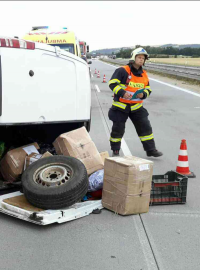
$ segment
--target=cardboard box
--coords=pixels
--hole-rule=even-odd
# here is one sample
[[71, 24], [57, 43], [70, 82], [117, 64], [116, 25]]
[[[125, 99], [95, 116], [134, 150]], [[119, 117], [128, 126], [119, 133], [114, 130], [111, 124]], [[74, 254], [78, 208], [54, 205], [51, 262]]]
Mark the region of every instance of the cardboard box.
[[31, 144], [24, 146], [8, 151], [0, 163], [0, 170], [3, 177], [5, 181], [12, 182], [13, 182], [18, 179], [18, 178], [22, 173], [24, 168], [25, 158], [30, 154], [34, 152], [38, 154], [40, 153], [36, 150], [39, 149], [39, 145], [36, 143], [32, 143], [34, 144]]
[[102, 195], [102, 204], [104, 207], [122, 215], [126, 215], [144, 213], [149, 211], [149, 207], [151, 186], [153, 170], [153, 162], [148, 160], [132, 156], [126, 156], [122, 157], [118, 157], [106, 158], [104, 168], [103, 192]]
[[31, 211], [36, 212], [44, 211], [43, 209], [39, 208], [36, 207], [30, 204], [27, 200], [24, 195], [19, 195], [19, 196], [8, 198], [3, 200], [3, 202], [4, 202], [11, 205], [15, 206], [19, 208], [27, 210], [27, 211]]
[[104, 165], [105, 161], [105, 159], [110, 156], [109, 155], [108, 151], [104, 151], [106, 152], [101, 152], [100, 155], [102, 159]]
[[101, 158], [101, 156], [96, 147], [85, 127], [84, 127], [62, 134], [55, 140], [53, 144], [58, 155], [72, 156], [82, 161], [86, 168], [89, 175], [98, 170], [103, 169], [103, 162]]
[[24, 170], [28, 168], [29, 165], [38, 160], [42, 158], [48, 157], [53, 155], [51, 153], [47, 151], [47, 153], [46, 151], [43, 155], [41, 154], [31, 153], [30, 155], [25, 158], [24, 169]]

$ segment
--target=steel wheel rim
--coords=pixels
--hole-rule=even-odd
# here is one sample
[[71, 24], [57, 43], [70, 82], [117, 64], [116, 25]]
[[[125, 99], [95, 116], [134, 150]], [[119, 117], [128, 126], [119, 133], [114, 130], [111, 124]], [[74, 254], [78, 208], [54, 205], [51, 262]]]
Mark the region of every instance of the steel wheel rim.
[[54, 163], [46, 165], [45, 165], [37, 169], [33, 176], [33, 179], [36, 184], [45, 187], [52, 187], [64, 185], [72, 178], [73, 174], [73, 170], [69, 165], [58, 163]]

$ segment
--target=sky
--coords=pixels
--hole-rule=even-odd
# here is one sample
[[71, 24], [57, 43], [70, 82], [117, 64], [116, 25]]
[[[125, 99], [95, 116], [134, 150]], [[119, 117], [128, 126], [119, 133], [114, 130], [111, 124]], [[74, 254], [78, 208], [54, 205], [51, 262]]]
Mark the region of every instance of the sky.
[[200, 44], [200, 37], [199, 33], [200, 23], [200, 1], [0, 1], [0, 36], [10, 36], [8, 37], [18, 36], [21, 38], [32, 29], [32, 26], [48, 26], [54, 29], [60, 29], [64, 26], [75, 32], [78, 39], [86, 41], [90, 47], [90, 51], [99, 49], [110, 48], [128, 47], [138, 45], [147, 46], [160, 45], [172, 43], [173, 44]]

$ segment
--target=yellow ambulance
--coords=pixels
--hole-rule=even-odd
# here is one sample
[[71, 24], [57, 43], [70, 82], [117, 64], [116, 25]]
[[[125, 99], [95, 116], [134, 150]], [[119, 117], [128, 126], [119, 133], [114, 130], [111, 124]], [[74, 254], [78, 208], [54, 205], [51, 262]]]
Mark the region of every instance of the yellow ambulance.
[[80, 57], [81, 57], [81, 51], [79, 41], [75, 35], [75, 33], [71, 31], [67, 30], [67, 28], [63, 28], [59, 31], [52, 31], [52, 29], [47, 26], [36, 26], [31, 28], [33, 29], [22, 38], [25, 40], [47, 44], [54, 46], [58, 46], [62, 49], [63, 49]]

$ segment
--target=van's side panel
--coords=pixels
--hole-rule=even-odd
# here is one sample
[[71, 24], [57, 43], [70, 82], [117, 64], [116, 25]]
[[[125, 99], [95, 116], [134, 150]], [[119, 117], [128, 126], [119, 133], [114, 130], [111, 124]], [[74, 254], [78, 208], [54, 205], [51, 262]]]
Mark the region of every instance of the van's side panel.
[[[58, 58], [55, 53], [41, 50], [29, 50], [5, 48], [1, 48], [2, 86], [2, 115], [0, 118], [0, 124], [8, 123], [36, 123], [42, 121], [50, 122], [57, 121], [71, 121], [79, 119], [77, 112], [77, 100], [83, 99], [83, 101], [87, 99], [85, 94], [82, 95], [79, 90], [81, 97], [77, 97], [77, 79], [76, 76], [80, 73], [76, 71], [76, 61], [69, 57], [62, 57]], [[31, 70], [35, 73], [32, 77], [28, 74]], [[87, 66], [81, 63], [77, 65], [83, 66], [83, 71]]]
[[41, 62], [37, 69], [38, 73], [38, 81], [41, 97], [42, 95], [43, 99], [40, 103], [41, 114], [45, 116], [46, 121], [71, 121], [77, 119], [76, 111], [77, 101], [77, 89], [76, 66], [73, 60], [66, 57], [57, 57], [56, 55], [52, 55], [52, 56], [48, 53], [43, 53], [41, 57]]
[[82, 64], [82, 63], [77, 61], [76, 63], [77, 69], [80, 72], [77, 72], [77, 119], [90, 119], [91, 99], [91, 85], [90, 78], [89, 69], [87, 64]]

